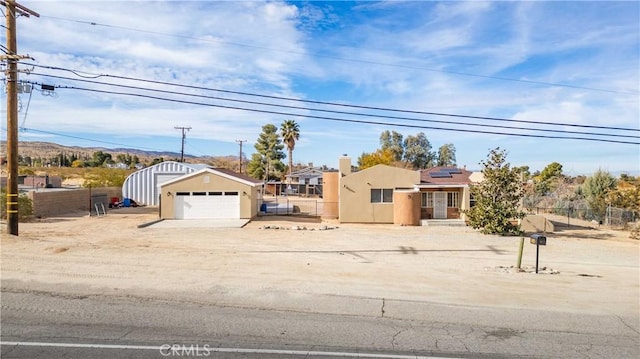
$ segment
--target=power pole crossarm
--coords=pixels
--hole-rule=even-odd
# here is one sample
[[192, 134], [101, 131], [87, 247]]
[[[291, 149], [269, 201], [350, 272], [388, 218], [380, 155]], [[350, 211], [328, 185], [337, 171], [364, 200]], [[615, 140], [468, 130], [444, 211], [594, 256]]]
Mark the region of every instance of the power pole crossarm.
[[184, 162], [184, 147], [186, 136], [186, 132], [188, 132], [191, 128], [190, 126], [188, 127], [175, 126], [174, 128], [182, 131], [182, 140], [181, 153], [181, 157], [180, 161], [181, 163]]

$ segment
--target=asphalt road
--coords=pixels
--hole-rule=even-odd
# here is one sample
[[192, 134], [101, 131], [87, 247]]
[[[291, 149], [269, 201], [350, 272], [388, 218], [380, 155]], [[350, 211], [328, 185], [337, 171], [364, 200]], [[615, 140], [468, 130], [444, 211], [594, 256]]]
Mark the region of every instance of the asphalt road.
[[[576, 314], [518, 309], [502, 309], [394, 301], [384, 302], [377, 316], [343, 315], [218, 306], [196, 301], [173, 301], [125, 296], [73, 296], [40, 292], [27, 292], [4, 288], [1, 299], [1, 358], [161, 358], [184, 357], [239, 358], [414, 358], [418, 357], [449, 358], [640, 358], [640, 337], [637, 324], [617, 316]], [[352, 298], [344, 303], [357, 306], [359, 298]]]

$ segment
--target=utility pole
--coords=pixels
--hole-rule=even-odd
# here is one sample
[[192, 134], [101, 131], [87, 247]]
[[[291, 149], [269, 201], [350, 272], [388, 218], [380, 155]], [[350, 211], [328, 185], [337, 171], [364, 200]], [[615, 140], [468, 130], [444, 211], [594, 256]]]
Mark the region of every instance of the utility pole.
[[8, 173], [7, 184], [7, 230], [9, 234], [18, 236], [18, 119], [18, 102], [17, 93], [18, 71], [17, 66], [18, 60], [30, 57], [17, 55], [17, 43], [16, 14], [27, 17], [31, 15], [39, 17], [39, 14], [15, 2], [15, 0], [7, 0], [5, 1], [0, 1], [0, 5], [5, 5], [6, 29], [6, 46], [7, 54], [0, 57], [1, 60], [6, 60], [7, 64], [6, 78], [7, 88], [7, 169]]
[[181, 157], [180, 162], [184, 162], [184, 147], [186, 136], [186, 132], [187, 132], [191, 129], [190, 125], [189, 127], [185, 127], [175, 126], [174, 129], [178, 129], [182, 131], [182, 140], [181, 153]]
[[242, 174], [242, 147], [244, 142], [247, 142], [247, 140], [236, 140], [237, 144], [238, 142], [240, 147], [239, 154], [239, 173]]

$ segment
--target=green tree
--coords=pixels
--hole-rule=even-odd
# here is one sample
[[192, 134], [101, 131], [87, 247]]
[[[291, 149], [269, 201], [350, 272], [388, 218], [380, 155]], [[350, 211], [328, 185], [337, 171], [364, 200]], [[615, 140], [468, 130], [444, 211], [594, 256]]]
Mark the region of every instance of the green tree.
[[526, 166], [513, 167], [521, 174], [521, 178], [523, 182], [531, 178], [530, 167], [525, 165]]
[[382, 150], [388, 150], [392, 153], [394, 161], [401, 161], [403, 157], [404, 153], [403, 135], [395, 131], [386, 130], [381, 133], [380, 138], [380, 144]]
[[454, 144], [448, 143], [450, 144], [445, 144], [440, 147], [438, 151], [437, 166], [456, 166], [456, 156], [455, 154], [456, 150]]
[[285, 120], [281, 125], [280, 131], [283, 141], [287, 148], [288, 152], [288, 158], [289, 166], [288, 164], [289, 175], [291, 175], [293, 168], [293, 151], [295, 147], [296, 141], [299, 140], [299, 133], [300, 135], [299, 125], [293, 120]]
[[[248, 174], [255, 178], [263, 178], [267, 181], [270, 179], [277, 179], [281, 178], [285, 168], [285, 166], [282, 160], [285, 156], [283, 151], [284, 147], [281, 140], [275, 125], [267, 124], [262, 127], [262, 131], [257, 140], [254, 146], [260, 157], [252, 155], [251, 159], [247, 165], [252, 170], [248, 170]], [[256, 177], [261, 172], [263, 176]], [[262, 166], [261, 170], [258, 169]]]
[[131, 162], [132, 162], [131, 165], [134, 166], [139, 163], [140, 163], [140, 161], [137, 155], [134, 155]]
[[603, 220], [605, 216], [607, 208], [609, 204], [607, 200], [608, 194], [616, 188], [617, 181], [609, 172], [599, 169], [594, 175], [587, 178], [582, 187], [585, 198], [590, 207], [595, 217], [599, 220]]
[[435, 154], [431, 151], [432, 147], [425, 134], [421, 132], [415, 136], [409, 135], [404, 141], [404, 160], [415, 169], [422, 169], [432, 167], [434, 166], [434, 162]]
[[388, 148], [386, 149], [379, 149], [372, 153], [364, 153], [359, 157], [357, 161], [359, 169], [362, 170], [379, 164], [390, 165], [394, 162], [395, 158], [393, 151]]
[[248, 175], [252, 177], [257, 179], [261, 179], [265, 178], [266, 164], [265, 157], [258, 153], [253, 153], [250, 160], [247, 164], [246, 170]]
[[556, 162], [552, 162], [544, 168], [538, 177], [538, 180], [542, 181], [546, 181], [550, 179], [555, 178], [562, 177], [563, 175], [562, 171], [563, 167], [560, 163]]
[[535, 191], [539, 194], [543, 196], [555, 191], [558, 187], [564, 180], [564, 177], [562, 173], [562, 165], [557, 162], [552, 162], [543, 169], [539, 174], [534, 177], [535, 185]]
[[475, 206], [464, 212], [467, 216], [469, 223], [473, 228], [478, 229], [483, 233], [488, 234], [516, 235], [522, 232], [518, 224], [513, 224], [511, 220], [524, 218], [525, 213], [519, 209], [524, 193], [519, 170], [512, 168], [506, 160], [507, 151], [497, 148], [490, 151], [487, 160], [481, 162], [484, 180], [478, 184], [472, 185], [470, 189], [471, 195], [475, 200]]
[[97, 151], [93, 153], [92, 160], [91, 162], [93, 167], [101, 167], [110, 162], [112, 162], [111, 154], [103, 152], [104, 151]]

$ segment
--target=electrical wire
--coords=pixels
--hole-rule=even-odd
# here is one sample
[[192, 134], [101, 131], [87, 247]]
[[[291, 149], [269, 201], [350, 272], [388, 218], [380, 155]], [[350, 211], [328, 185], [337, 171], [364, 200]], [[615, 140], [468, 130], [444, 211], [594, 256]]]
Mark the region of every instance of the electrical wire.
[[25, 123], [27, 118], [28, 111], [30, 106], [30, 104], [32, 97], [33, 90], [31, 88], [31, 91], [29, 91], [29, 96], [26, 108], [24, 113], [23, 120], [21, 124], [20, 128], [24, 128]]
[[[370, 110], [394, 112], [414, 114], [463, 118], [502, 122], [512, 122], [554, 126], [563, 126], [585, 128], [628, 131], [635, 131], [640, 132], [640, 129], [619, 127], [574, 124], [524, 120], [509, 119], [494, 117], [477, 116], [456, 114], [434, 112], [406, 110], [390, 108], [355, 105], [321, 101], [308, 100], [277, 96], [227, 90], [199, 86], [179, 84], [168, 82], [131, 77], [106, 74], [92, 74], [92, 78], [97, 78], [102, 77], [133, 81], [144, 82], [154, 84], [180, 87], [192, 89], [212, 91], [231, 94], [273, 99], [298, 102], [352, 108]], [[30, 63], [23, 63], [23, 64], [41, 68], [70, 72], [76, 74], [75, 70], [52, 66], [41, 65]], [[55, 76], [53, 75], [43, 75], [46, 76]]]
[[640, 145], [640, 142], [632, 142], [606, 139], [582, 137], [570, 137], [532, 134], [514, 133], [461, 129], [455, 129], [442, 127], [428, 126], [422, 126], [400, 123], [393, 123], [378, 121], [368, 121], [309, 115], [259, 109], [220, 105], [191, 101], [166, 98], [136, 93], [119, 92], [69, 86], [58, 86], [58, 88], [69, 89], [106, 94], [128, 96], [166, 101], [170, 102], [211, 107], [239, 110], [254, 112], [280, 115], [303, 118], [307, 118], [330, 121], [361, 124], [378, 125], [408, 128], [426, 129], [448, 131], [481, 134], [486, 134], [535, 138], [558, 139], [566, 139], [625, 144]]
[[353, 59], [316, 53], [305, 53], [239, 43], [185, 35], [178, 35], [148, 30], [98, 23], [91, 21], [86, 21], [70, 19], [60, 17], [48, 16], [42, 16], [42, 18], [47, 18], [78, 23], [88, 25], [144, 33], [205, 42], [209, 42], [263, 50], [303, 56], [313, 55], [315, 57], [371, 65], [383, 66], [450, 74], [454, 75], [504, 81], [515, 82], [556, 87], [560, 87], [621, 94], [636, 95], [640, 93], [639, 91], [622, 91], [573, 85], [530, 80], [517, 79], [504, 77], [475, 74], [457, 71], [445, 70], [425, 67], [396, 64], [357, 59]]
[[635, 135], [612, 134], [561, 130], [523, 127], [492, 125], [463, 122], [458, 122], [441, 120], [423, 119], [395, 116], [382, 115], [321, 109], [313, 109], [305, 107], [287, 105], [253, 101], [226, 98], [222, 97], [193, 94], [181, 92], [165, 90], [146, 88], [137, 86], [117, 84], [89, 80], [77, 79], [66, 77], [32, 72], [32, 74], [54, 78], [110, 86], [168, 94], [210, 99], [256, 105], [302, 110], [357, 116], [398, 120], [406, 121], [421, 122], [438, 123], [479, 127], [487, 127], [505, 129], [528, 130], [542, 132], [572, 134], [629, 138], [640, 138], [640, 136]]

